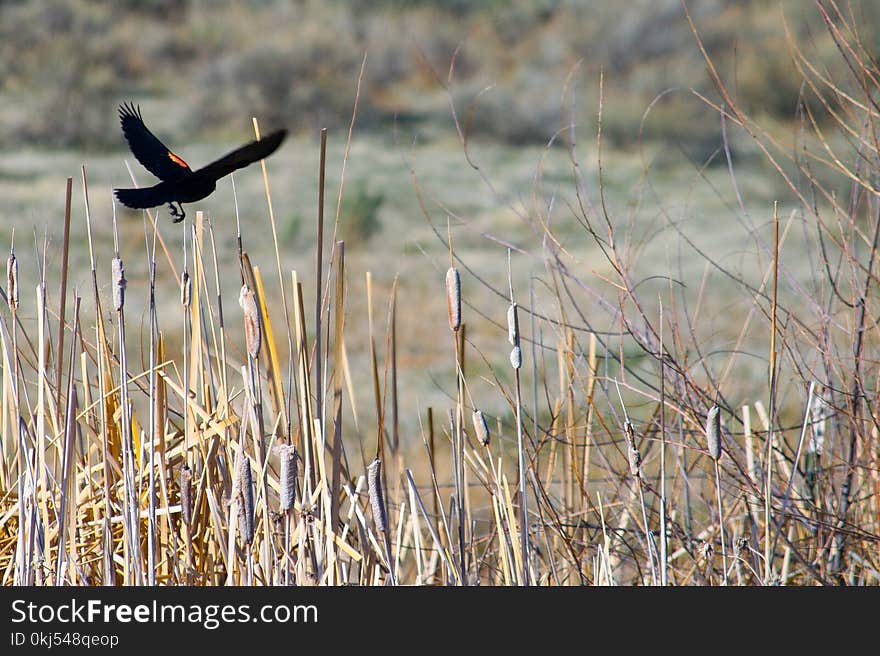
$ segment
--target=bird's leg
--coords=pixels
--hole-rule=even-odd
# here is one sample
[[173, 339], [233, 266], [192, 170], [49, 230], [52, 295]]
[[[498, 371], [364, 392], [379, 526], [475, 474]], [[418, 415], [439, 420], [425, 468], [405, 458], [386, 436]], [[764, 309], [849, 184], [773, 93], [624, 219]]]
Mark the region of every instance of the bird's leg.
[[182, 221], [186, 216], [181, 203], [179, 201], [176, 208], [173, 202], [168, 204], [169, 210], [170, 215], [175, 223]]

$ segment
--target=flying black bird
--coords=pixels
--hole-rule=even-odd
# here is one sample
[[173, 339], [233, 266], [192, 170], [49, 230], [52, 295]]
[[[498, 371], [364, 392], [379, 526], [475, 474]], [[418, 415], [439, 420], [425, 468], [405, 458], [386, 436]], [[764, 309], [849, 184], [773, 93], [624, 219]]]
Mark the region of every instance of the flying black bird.
[[180, 222], [186, 216], [181, 203], [190, 203], [204, 199], [215, 190], [217, 180], [237, 170], [267, 157], [278, 148], [287, 135], [286, 129], [279, 130], [239, 148], [200, 169], [193, 171], [185, 161], [165, 146], [144, 124], [139, 108], [126, 103], [119, 108], [122, 131], [134, 155], [144, 167], [161, 180], [159, 184], [145, 188], [114, 189], [118, 201], [131, 208], [142, 209], [167, 204], [174, 222]]

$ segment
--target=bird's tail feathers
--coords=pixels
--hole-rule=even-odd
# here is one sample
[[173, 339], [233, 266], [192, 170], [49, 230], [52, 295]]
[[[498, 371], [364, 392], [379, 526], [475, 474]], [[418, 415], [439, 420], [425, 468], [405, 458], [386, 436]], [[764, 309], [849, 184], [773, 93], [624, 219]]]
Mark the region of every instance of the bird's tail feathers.
[[157, 188], [158, 186], [143, 188], [137, 188], [115, 189], [114, 192], [117, 199], [124, 205], [133, 209], [143, 209], [155, 207], [169, 202], [162, 190]]

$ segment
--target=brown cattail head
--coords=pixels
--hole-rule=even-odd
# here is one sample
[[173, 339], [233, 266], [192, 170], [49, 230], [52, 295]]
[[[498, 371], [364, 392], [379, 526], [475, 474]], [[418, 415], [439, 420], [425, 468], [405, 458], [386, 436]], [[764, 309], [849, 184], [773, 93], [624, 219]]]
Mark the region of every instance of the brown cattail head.
[[278, 449], [280, 461], [280, 507], [282, 512], [288, 511], [294, 506], [297, 475], [297, 453], [294, 445], [281, 445]]
[[385, 532], [387, 525], [387, 517], [381, 480], [381, 459], [377, 457], [368, 465], [368, 487], [372, 513], [374, 522], [378, 531]]
[[239, 501], [238, 512], [238, 520], [239, 534], [241, 539], [244, 544], [248, 545], [252, 543], [254, 535], [254, 504], [252, 472], [249, 458], [243, 455], [240, 467], [237, 483], [237, 492]]
[[191, 283], [188, 271], [185, 268], [181, 275], [180, 288], [181, 298], [181, 302], [184, 307], [188, 308], [190, 304], [191, 292]]
[[515, 347], [519, 346], [519, 335], [518, 312], [518, 305], [514, 302], [509, 306], [507, 315], [508, 331], [508, 339], [510, 344]]
[[631, 422], [627, 419], [624, 425], [627, 444], [627, 451], [631, 475], [634, 477], [639, 478], [641, 474], [640, 470], [641, 462], [641, 456], [635, 442], [635, 435], [634, 428]]
[[114, 303], [115, 310], [120, 311], [124, 305], [125, 290], [127, 285], [127, 280], [125, 279], [124, 266], [122, 259], [115, 256], [112, 260], [112, 268]]
[[490, 434], [487, 422], [481, 410], [476, 410], [473, 414], [473, 424], [476, 436], [484, 447], [488, 447], [490, 440]]
[[19, 302], [18, 275], [18, 263], [13, 251], [11, 252], [7, 262], [7, 297], [9, 308], [14, 311], [18, 308]]
[[716, 403], [709, 411], [707, 415], [706, 432], [709, 455], [716, 461], [721, 457], [721, 425], [720, 408]]
[[192, 470], [188, 465], [184, 465], [181, 469], [180, 474], [180, 490], [181, 518], [184, 525], [190, 526], [192, 517]]
[[522, 354], [520, 346], [516, 345], [518, 346], [514, 346], [510, 353], [510, 360], [511, 366], [515, 369], [520, 369], [522, 365]]
[[240, 290], [239, 302], [244, 314], [244, 321], [247, 349], [250, 357], [256, 359], [259, 354], [261, 343], [261, 328], [259, 312], [257, 306], [254, 293], [245, 283]]
[[446, 282], [448, 317], [450, 329], [456, 333], [461, 325], [461, 285], [459, 273], [455, 267], [450, 267], [446, 274]]

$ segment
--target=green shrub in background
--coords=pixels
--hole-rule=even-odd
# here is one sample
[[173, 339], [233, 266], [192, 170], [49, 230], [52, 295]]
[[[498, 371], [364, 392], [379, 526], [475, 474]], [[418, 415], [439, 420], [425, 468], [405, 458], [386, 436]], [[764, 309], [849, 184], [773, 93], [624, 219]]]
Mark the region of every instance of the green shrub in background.
[[[26, 143], [50, 146], [119, 145], [118, 134], [107, 126], [118, 101], [132, 99], [160, 106], [157, 127], [162, 128], [162, 109], [168, 117], [168, 139], [183, 135], [192, 140], [225, 132], [253, 114], [269, 127], [280, 123], [303, 130], [347, 125], [351, 116], [355, 83], [365, 51], [369, 55], [357, 113], [360, 127], [388, 127], [396, 117], [432, 126], [449, 124], [449, 98], [444, 92], [453, 53], [457, 62], [449, 91], [466, 105], [484, 89], [472, 118], [474, 135], [515, 144], [544, 142], [559, 130], [561, 91], [568, 74], [577, 67], [571, 86], [578, 90], [577, 123], [595, 127], [599, 69], [605, 72], [607, 124], [619, 143], [636, 140], [642, 112], [657, 96], [672, 88], [692, 89], [712, 96], [714, 91], [678, 0], [633, 0], [627, 3], [577, 0], [474, 0], [375, 0], [360, 3], [290, 2], [197, 2], [193, 0], [99, 3], [82, 0], [47, 0], [28, 3], [0, 2], [0, 130], [7, 146]], [[766, 113], [775, 119], [790, 121], [803, 93], [785, 32], [814, 55], [814, 63], [834, 78], [844, 64], [814, 4], [790, 0], [701, 0], [687, 5], [721, 74], [736, 76], [738, 99], [746, 110]], [[697, 159], [715, 146], [715, 120], [693, 122], [689, 111], [677, 126], [675, 101], [665, 100], [650, 128], [651, 139], [670, 139], [694, 148]], [[880, 24], [880, 2], [853, 0], [849, 5], [866, 47], [875, 47]], [[807, 91], [806, 103], [822, 118], [828, 117]]]
[[365, 243], [381, 231], [382, 225], [380, 211], [385, 199], [384, 193], [378, 192], [371, 192], [366, 182], [359, 182], [343, 202], [341, 224], [342, 237], [349, 243]]

